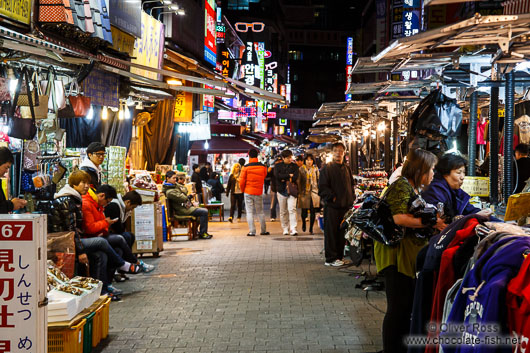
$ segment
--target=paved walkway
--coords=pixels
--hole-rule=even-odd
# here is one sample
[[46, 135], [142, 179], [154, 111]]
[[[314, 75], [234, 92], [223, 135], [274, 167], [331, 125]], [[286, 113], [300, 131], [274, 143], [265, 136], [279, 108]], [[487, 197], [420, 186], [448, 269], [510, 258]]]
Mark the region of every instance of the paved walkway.
[[354, 286], [360, 281], [343, 270], [325, 267], [322, 253], [323, 237], [321, 233], [311, 236], [304, 233], [297, 237], [282, 236], [279, 222], [267, 223], [271, 236], [247, 237], [247, 222], [234, 224], [212, 221], [209, 230], [215, 237], [210, 240], [166, 243], [160, 258], [143, 258], [146, 262], [158, 265], [151, 274], [131, 276], [131, 280], [117, 285], [125, 294], [122, 301], [110, 304], [110, 337], [102, 343], [95, 352], [275, 352], [375, 352], [381, 349], [380, 331], [385, 303], [383, 293], [373, 292], [366, 293]]

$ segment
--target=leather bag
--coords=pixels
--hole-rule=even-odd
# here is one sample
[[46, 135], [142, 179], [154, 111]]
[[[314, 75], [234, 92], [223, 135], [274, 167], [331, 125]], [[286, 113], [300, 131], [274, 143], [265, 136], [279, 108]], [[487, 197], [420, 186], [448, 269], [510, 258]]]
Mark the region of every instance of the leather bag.
[[54, 99], [49, 99], [48, 104], [48, 110], [54, 110], [54, 101], [55, 99], [55, 102], [58, 109], [63, 109], [66, 105], [66, 99], [64, 85], [62, 79], [57, 79], [55, 70], [52, 65], [49, 68], [50, 71], [46, 80], [41, 80], [41, 89], [43, 92], [47, 92], [50, 98], [52, 97], [51, 91], [53, 88], [54, 94]]
[[21, 139], [30, 140], [34, 138], [37, 132], [37, 129], [35, 119], [35, 114], [34, 114], [32, 94], [28, 95], [29, 102], [30, 106], [31, 115], [31, 119], [27, 119], [19, 118], [15, 117], [15, 111], [20, 93], [20, 90], [23, 79], [25, 80], [27, 85], [29, 85], [29, 77], [28, 70], [24, 67], [21, 77], [18, 82], [16, 91], [15, 98], [11, 107], [9, 118], [9, 131], [8, 136]]
[[298, 197], [298, 193], [299, 193], [297, 184], [292, 182], [291, 180], [290, 180], [286, 182], [286, 187], [288, 195], [295, 197]]
[[[30, 106], [30, 101], [29, 96], [31, 93], [32, 98], [31, 102], [31, 106], [35, 107], [39, 105], [39, 91], [36, 84], [36, 73], [31, 70], [26, 69], [31, 75], [31, 80], [27, 80], [21, 87], [19, 94], [18, 100], [16, 105], [21, 106]], [[23, 79], [21, 78], [18, 80], [20, 81]]]
[[75, 84], [78, 94], [74, 96], [75, 95], [70, 95], [68, 98], [70, 104], [74, 112], [74, 117], [86, 117], [90, 109], [91, 100], [90, 97], [86, 97], [79, 93], [79, 87], [77, 81], [73, 81], [72, 84], [76, 83]]

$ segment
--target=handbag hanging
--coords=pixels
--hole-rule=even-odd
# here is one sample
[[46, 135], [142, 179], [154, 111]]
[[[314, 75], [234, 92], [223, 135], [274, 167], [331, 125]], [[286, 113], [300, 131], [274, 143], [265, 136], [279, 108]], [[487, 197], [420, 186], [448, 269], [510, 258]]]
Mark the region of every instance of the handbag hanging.
[[53, 89], [54, 93], [54, 100], [50, 99], [48, 102], [48, 110], [54, 110], [54, 102], [55, 101], [57, 107], [60, 109], [64, 108], [66, 104], [66, 99], [64, 85], [62, 79], [57, 79], [55, 70], [52, 65], [49, 68], [50, 71], [46, 80], [41, 80], [41, 90], [47, 92], [51, 99], [51, 90]]
[[72, 108], [74, 112], [74, 117], [86, 117], [90, 109], [90, 105], [91, 101], [90, 97], [86, 97], [79, 93], [79, 87], [76, 79], [71, 84], [75, 84], [78, 94], [74, 96], [72, 95], [69, 96], [68, 99]]
[[[31, 72], [31, 80], [27, 79], [25, 85], [21, 86], [21, 87], [17, 103], [16, 105], [21, 106], [30, 106], [30, 105], [34, 107], [39, 105], [39, 98], [38, 94], [39, 94], [38, 88], [36, 84], [36, 74], [33, 70], [25, 69]], [[30, 104], [29, 95], [32, 94], [32, 104]], [[19, 81], [21, 80], [23, 79], [19, 79]]]
[[286, 183], [286, 187], [288, 195], [295, 197], [298, 197], [298, 193], [299, 193], [298, 189], [298, 185], [290, 180], [289, 179]]
[[58, 110], [57, 115], [58, 118], [75, 118], [76, 116], [73, 108], [69, 98], [73, 93], [74, 82], [73, 80], [70, 84], [69, 89], [67, 93], [67, 97], [65, 97], [69, 99], [65, 99], [66, 103], [64, 107], [64, 108]]
[[[49, 91], [42, 91], [41, 87], [41, 83], [39, 81], [37, 72], [35, 75], [35, 84], [37, 89], [38, 95], [38, 100], [40, 104], [38, 106], [34, 106], [35, 118], [39, 120], [42, 119], [46, 119], [48, 112], [50, 100]], [[31, 113], [29, 107], [23, 106], [21, 108], [21, 114], [23, 118], [30, 119], [31, 117]]]
[[29, 100], [31, 115], [31, 119], [27, 119], [19, 118], [15, 117], [15, 111], [20, 93], [21, 84], [24, 79], [29, 87], [29, 76], [27, 68], [23, 68], [22, 71], [21, 76], [18, 82], [14, 99], [9, 116], [9, 131], [8, 136], [15, 138], [30, 140], [34, 138], [37, 132], [34, 112], [33, 107], [33, 95], [31, 94], [27, 96]]
[[24, 143], [23, 166], [24, 170], [31, 171], [38, 171], [38, 164], [37, 157], [40, 149], [37, 141], [33, 140], [29, 140]]
[[72, 9], [70, 5], [70, 0], [39, 0], [39, 22], [46, 23], [53, 23], [74, 24]]

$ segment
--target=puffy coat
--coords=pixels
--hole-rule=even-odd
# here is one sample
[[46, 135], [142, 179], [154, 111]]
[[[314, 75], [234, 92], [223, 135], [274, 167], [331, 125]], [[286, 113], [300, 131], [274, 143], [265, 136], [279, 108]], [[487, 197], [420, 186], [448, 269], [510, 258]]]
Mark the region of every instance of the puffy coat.
[[263, 164], [259, 162], [257, 158], [250, 158], [249, 163], [244, 166], [241, 173], [240, 182], [240, 187], [243, 192], [244, 193], [252, 195], [261, 195], [263, 192], [263, 187], [265, 179], [267, 175], [267, 167]]
[[48, 232], [62, 232], [71, 231], [75, 232], [75, 241], [76, 255], [80, 255], [85, 253], [83, 245], [81, 241], [83, 215], [82, 210], [82, 200], [81, 196], [77, 191], [67, 184], [67, 185], [54, 195], [54, 199], [52, 203], [51, 211], [48, 217]]
[[169, 202], [169, 206], [171, 207], [171, 215], [188, 216], [192, 214], [192, 212], [196, 210], [196, 208], [192, 206], [193, 207], [186, 208], [186, 204], [188, 200], [188, 191], [185, 185], [178, 184], [172, 184], [164, 183], [162, 191], [166, 196]]
[[83, 215], [83, 225], [84, 237], [93, 237], [103, 235], [108, 235], [109, 225], [105, 218], [104, 209], [98, 204], [96, 195], [91, 189], [87, 194], [83, 195], [83, 201], [82, 205]]

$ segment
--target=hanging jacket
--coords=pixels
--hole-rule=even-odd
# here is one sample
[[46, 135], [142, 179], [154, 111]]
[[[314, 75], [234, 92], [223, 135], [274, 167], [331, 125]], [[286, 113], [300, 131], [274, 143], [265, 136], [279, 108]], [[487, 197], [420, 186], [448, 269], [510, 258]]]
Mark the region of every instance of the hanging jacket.
[[2, 181], [0, 179], [0, 214], [7, 214], [13, 211], [14, 207], [12, 201], [6, 199], [6, 197], [4, 193], [2, 185]]
[[194, 206], [187, 208], [186, 204], [188, 200], [188, 190], [185, 185], [179, 184], [180, 183], [174, 184], [164, 183], [163, 186], [162, 191], [166, 196], [170, 204], [171, 210], [171, 216], [188, 216], [192, 214], [196, 209]]
[[[503, 237], [490, 247], [478, 260], [469, 273], [465, 276], [448, 318], [448, 323], [459, 325], [464, 324], [465, 332], [452, 333], [442, 332], [441, 337], [457, 337], [479, 339], [483, 340], [487, 337], [498, 336], [509, 336], [506, 313], [506, 292], [509, 281], [517, 275], [524, 260], [523, 251], [530, 249], [530, 237], [513, 236], [511, 237]], [[503, 345], [472, 345], [464, 343], [458, 346], [449, 346], [443, 345], [444, 353], [484, 353], [489, 352], [512, 353], [512, 347]], [[500, 332], [485, 332], [478, 329], [481, 324], [498, 324]]]
[[351, 207], [355, 201], [354, 192], [355, 183], [351, 172], [349, 166], [344, 163], [340, 164], [333, 162], [331, 162], [324, 165], [320, 173], [320, 177], [318, 185], [319, 190], [318, 194], [327, 207], [342, 209]]
[[97, 201], [97, 197], [93, 190], [89, 190], [89, 192], [83, 196], [82, 208], [83, 212], [83, 236], [88, 238], [93, 237], [100, 236], [104, 236], [108, 235], [109, 228], [109, 224], [105, 218], [104, 209], [99, 205]]
[[267, 175], [267, 167], [263, 164], [258, 161], [258, 158], [250, 158], [248, 163], [242, 168], [240, 179], [240, 187], [243, 193], [251, 195], [262, 195], [264, 182]]
[[85, 253], [83, 245], [81, 241], [83, 213], [82, 212], [82, 196], [73, 188], [70, 185], [66, 184], [59, 192], [54, 195], [54, 199], [52, 203], [51, 212], [48, 216], [48, 232], [62, 232], [71, 231], [75, 232], [74, 241], [75, 241], [76, 255], [78, 256]]
[[[450, 224], [439, 234], [430, 239], [423, 263], [422, 267], [417, 269], [419, 272], [416, 280], [412, 316], [410, 331], [410, 335], [427, 336], [426, 326], [430, 319], [432, 310], [435, 287], [438, 280], [438, 276], [442, 254], [454, 238], [457, 231], [463, 228], [469, 219], [475, 219], [482, 224], [488, 220], [487, 218], [476, 214], [471, 214], [460, 219]], [[424, 347], [415, 347], [409, 346], [408, 353], [417, 353], [424, 352]]]
[[517, 338], [520, 343], [515, 348], [514, 352], [524, 352], [524, 349], [528, 348], [530, 337], [530, 256], [527, 256], [517, 276], [510, 281], [508, 285], [506, 297], [506, 305], [508, 309], [508, 326], [512, 336]]
[[462, 189], [455, 190], [451, 188], [443, 176], [436, 174], [432, 181], [422, 193], [422, 196], [426, 202], [435, 205], [440, 202], [444, 204], [444, 215], [450, 217], [450, 223], [454, 218], [455, 216], [473, 214], [478, 212], [481, 210], [468, 203], [471, 197]]
[[97, 189], [101, 184], [101, 167], [95, 165], [88, 157], [83, 160], [83, 161], [80, 167], [80, 169], [88, 173], [91, 178], [91, 184], [92, 188]]

